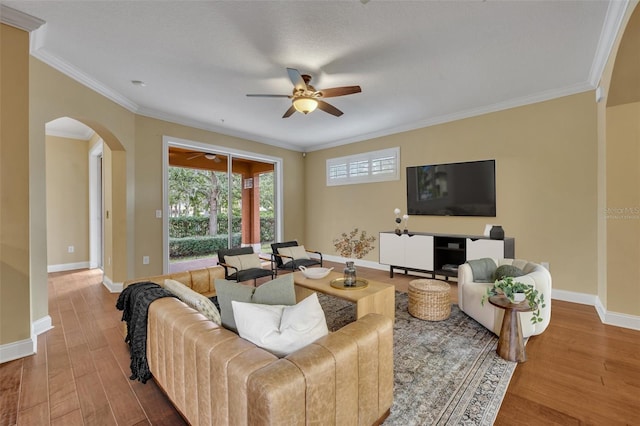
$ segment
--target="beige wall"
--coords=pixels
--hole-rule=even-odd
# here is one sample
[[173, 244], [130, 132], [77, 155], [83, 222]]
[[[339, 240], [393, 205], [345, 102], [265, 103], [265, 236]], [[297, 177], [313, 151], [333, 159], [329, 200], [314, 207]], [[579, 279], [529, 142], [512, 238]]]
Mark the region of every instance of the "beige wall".
[[[82, 263], [89, 263], [89, 205], [88, 142], [83, 140], [51, 136], [46, 136], [46, 145], [47, 231], [47, 253], [49, 266]], [[69, 245], [74, 247], [74, 253], [67, 252]]]
[[609, 311], [640, 315], [640, 144], [640, 102], [634, 103], [607, 108], [607, 148], [606, 152], [607, 166], [607, 204], [606, 208], [607, 226], [608, 270], [607, 282], [610, 283], [607, 296]]
[[[370, 233], [393, 229], [393, 209], [397, 207], [406, 212], [406, 193], [405, 166], [496, 158], [497, 218], [411, 216], [408, 228], [413, 231], [482, 235], [486, 223], [502, 224], [507, 236], [516, 238], [516, 257], [542, 262], [549, 262], [556, 289], [593, 294], [597, 291], [596, 269], [597, 241], [597, 154], [596, 105], [593, 91], [571, 96], [345, 146], [311, 153], [307, 157], [306, 192], [314, 195], [306, 198], [307, 243], [323, 251], [335, 254], [330, 239], [356, 225]], [[402, 180], [394, 182], [325, 187], [325, 159], [333, 157], [394, 146], [401, 147]], [[366, 257], [377, 262], [378, 254], [377, 249]]]
[[28, 115], [29, 83], [28, 79], [29, 65], [28, 51], [29, 45], [28, 33], [5, 25], [0, 25], [0, 120], [1, 124], [0, 129], [0, 345], [22, 341], [30, 338], [31, 331], [30, 300], [29, 243], [29, 163], [29, 128]]

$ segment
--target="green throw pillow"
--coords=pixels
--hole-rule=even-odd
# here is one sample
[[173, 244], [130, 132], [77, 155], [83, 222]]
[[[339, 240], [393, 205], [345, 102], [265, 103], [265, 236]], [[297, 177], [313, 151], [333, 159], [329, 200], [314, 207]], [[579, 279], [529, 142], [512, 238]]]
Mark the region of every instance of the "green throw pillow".
[[217, 298], [220, 308], [220, 312], [223, 326], [235, 332], [237, 329], [235, 321], [231, 302], [235, 301], [249, 303], [256, 303], [270, 305], [285, 305], [290, 306], [296, 304], [295, 290], [293, 279], [293, 274], [287, 274], [256, 287], [252, 287], [235, 282], [222, 279], [216, 279], [214, 283], [215, 285]]
[[506, 277], [516, 277], [523, 276], [524, 272], [519, 268], [515, 267], [516, 266], [505, 264], [507, 265], [502, 265], [497, 268], [494, 274], [494, 280], [500, 280]]
[[496, 263], [492, 259], [488, 258], [484, 258], [480, 259], [470, 260], [466, 262], [470, 267], [472, 271], [473, 278], [473, 282], [484, 283], [490, 283], [495, 282], [493, 278], [495, 273], [496, 267]]

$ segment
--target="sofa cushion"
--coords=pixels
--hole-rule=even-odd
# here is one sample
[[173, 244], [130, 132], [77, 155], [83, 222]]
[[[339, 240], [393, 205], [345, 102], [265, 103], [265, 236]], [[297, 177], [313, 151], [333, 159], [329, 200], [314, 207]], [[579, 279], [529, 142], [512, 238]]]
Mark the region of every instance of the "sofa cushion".
[[498, 267], [495, 271], [494, 276], [494, 280], [500, 280], [506, 277], [516, 277], [523, 276], [524, 274], [523, 270], [517, 267], [512, 265], [505, 264]]
[[497, 267], [495, 263], [492, 259], [488, 258], [482, 258], [484, 259], [468, 260], [467, 262], [471, 268], [474, 282], [483, 282], [485, 283], [494, 282], [494, 274]]
[[222, 323], [220, 313], [214, 304], [210, 299], [203, 295], [194, 291], [185, 285], [177, 281], [170, 279], [165, 279], [164, 284], [164, 288], [174, 294], [186, 304], [195, 309], [201, 313], [210, 320], [219, 325]]
[[[294, 260], [301, 259], [309, 259], [309, 257], [304, 246], [292, 246], [290, 247], [284, 247], [278, 248], [278, 253], [284, 256], [288, 256]], [[282, 260], [285, 264], [291, 259], [286, 258]]]
[[260, 268], [262, 267], [260, 258], [259, 258], [258, 254], [254, 253], [252, 254], [248, 254], [233, 256], [224, 256], [224, 263], [238, 269], [239, 271], [255, 268]]
[[239, 335], [243, 338], [272, 353], [277, 356], [285, 356], [307, 345], [328, 334], [325, 316], [316, 293], [314, 293], [294, 306], [278, 305], [269, 305], [232, 301], [232, 308]]
[[216, 279], [215, 282], [216, 293], [218, 298], [223, 326], [233, 331], [237, 330], [233, 314], [232, 301], [252, 303], [257, 303], [269, 305], [294, 305], [296, 301], [294, 283], [292, 274], [288, 274], [262, 284], [257, 287], [252, 287], [232, 281], [221, 279]]

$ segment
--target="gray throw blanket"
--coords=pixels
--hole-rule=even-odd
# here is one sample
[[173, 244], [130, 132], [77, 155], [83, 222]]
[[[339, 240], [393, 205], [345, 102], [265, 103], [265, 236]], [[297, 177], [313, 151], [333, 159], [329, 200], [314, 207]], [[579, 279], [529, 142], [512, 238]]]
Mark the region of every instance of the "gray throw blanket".
[[489, 258], [481, 258], [483, 259], [471, 260], [467, 261], [472, 270], [473, 276], [473, 281], [475, 282], [490, 283], [494, 282], [494, 274], [497, 267], [495, 262]]
[[122, 320], [127, 323], [127, 335], [125, 340], [129, 345], [131, 356], [130, 368], [132, 373], [130, 377], [131, 381], [137, 379], [143, 383], [152, 377], [148, 364], [146, 356], [147, 324], [148, 310], [151, 303], [158, 298], [167, 297], [175, 297], [175, 295], [157, 284], [150, 282], [144, 282], [131, 285], [125, 288], [119, 296], [116, 304], [116, 308], [123, 311]]

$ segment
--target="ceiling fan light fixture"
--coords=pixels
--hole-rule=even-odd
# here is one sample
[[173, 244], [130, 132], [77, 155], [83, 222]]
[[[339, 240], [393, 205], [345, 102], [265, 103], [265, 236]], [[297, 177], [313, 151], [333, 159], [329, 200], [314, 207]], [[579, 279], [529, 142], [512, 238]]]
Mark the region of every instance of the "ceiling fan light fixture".
[[301, 96], [293, 99], [293, 105], [296, 110], [304, 114], [307, 114], [314, 111], [318, 107], [318, 102], [315, 98], [306, 96]]
[[216, 154], [206, 153], [204, 156], [205, 158], [209, 160], [213, 160], [216, 159]]

